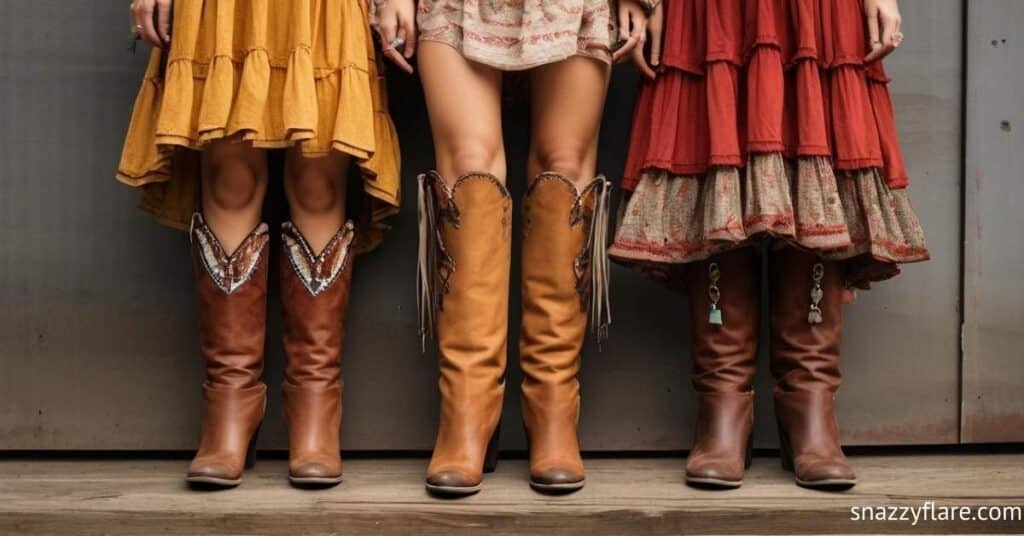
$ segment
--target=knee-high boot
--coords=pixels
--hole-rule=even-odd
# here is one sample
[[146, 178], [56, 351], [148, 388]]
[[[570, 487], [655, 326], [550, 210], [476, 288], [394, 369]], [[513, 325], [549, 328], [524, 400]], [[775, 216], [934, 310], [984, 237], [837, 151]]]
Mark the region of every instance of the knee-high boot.
[[427, 337], [435, 322], [439, 348], [440, 425], [432, 458], [427, 471], [426, 486], [429, 491], [448, 494], [470, 494], [480, 490], [483, 473], [492, 470], [497, 460], [497, 444], [505, 378], [510, 257], [511, 202], [507, 189], [496, 177], [483, 173], [469, 174], [459, 178], [450, 189], [438, 174], [430, 173], [420, 177], [420, 254], [419, 287], [422, 336]]
[[745, 469], [750, 463], [750, 445], [754, 416], [753, 382], [755, 374], [760, 311], [760, 271], [755, 250], [748, 247], [724, 253], [690, 267], [688, 284], [691, 312], [693, 368], [691, 380], [697, 393], [698, 407], [694, 444], [686, 463], [686, 478], [689, 483], [728, 487], [741, 486]]
[[248, 235], [234, 253], [228, 255], [198, 212], [193, 218], [191, 236], [198, 294], [201, 349], [206, 369], [206, 379], [203, 385], [203, 418], [202, 437], [198, 451], [189, 468], [186, 479], [189, 483], [228, 487], [241, 483], [243, 469], [252, 464], [255, 438], [265, 412], [266, 386], [261, 380], [264, 358], [268, 261], [267, 256], [268, 228], [262, 223]]
[[[542, 491], [572, 491], [583, 487], [585, 479], [577, 433], [580, 410], [580, 355], [587, 327], [588, 297], [600, 302], [596, 315], [606, 310], [607, 259], [604, 253], [609, 184], [602, 176], [580, 191], [564, 175], [544, 172], [532, 181], [525, 196], [522, 271], [522, 328], [519, 348], [522, 373], [522, 413], [529, 441], [531, 486]], [[599, 320], [597, 330], [606, 326]]]
[[840, 263], [822, 260], [808, 253], [788, 248], [776, 252], [776, 273], [772, 302], [772, 371], [776, 381], [774, 395], [784, 467], [793, 470], [798, 484], [810, 487], [848, 487], [856, 484], [856, 477], [840, 447], [838, 425], [833, 405], [834, 395], [840, 385], [840, 356], [843, 282]]
[[293, 484], [324, 486], [338, 484], [342, 479], [342, 464], [340, 456], [340, 429], [342, 417], [342, 395], [341, 360], [352, 273], [354, 226], [349, 222], [337, 232], [319, 254], [314, 254], [304, 237], [292, 223], [284, 223], [282, 227], [281, 294], [284, 317], [285, 376], [283, 386], [284, 413], [289, 431], [289, 479]]

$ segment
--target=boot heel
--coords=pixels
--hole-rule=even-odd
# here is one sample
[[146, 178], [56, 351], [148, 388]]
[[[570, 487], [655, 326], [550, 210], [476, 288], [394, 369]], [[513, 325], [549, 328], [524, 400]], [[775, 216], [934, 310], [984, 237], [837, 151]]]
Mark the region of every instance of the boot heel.
[[500, 432], [501, 428], [501, 422], [500, 420], [494, 431], [487, 447], [483, 469], [483, 473], [490, 473], [496, 470], [499, 457]]
[[780, 460], [783, 469], [787, 471], [793, 471], [794, 469], [792, 450], [787, 436], [780, 422], [778, 424], [778, 432], [780, 443]]
[[260, 424], [257, 428], [250, 440], [247, 449], [244, 465], [244, 469], [250, 469], [254, 467], [256, 460], [256, 445], [261, 428]]
[[744, 468], [747, 469], [751, 468], [752, 462], [753, 440], [752, 435], [748, 440], [746, 448], [745, 457]]

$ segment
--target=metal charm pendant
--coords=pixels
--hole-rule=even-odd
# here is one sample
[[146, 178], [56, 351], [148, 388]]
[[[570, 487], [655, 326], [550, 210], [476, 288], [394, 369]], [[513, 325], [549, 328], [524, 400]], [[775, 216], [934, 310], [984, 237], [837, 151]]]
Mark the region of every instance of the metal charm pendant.
[[720, 277], [720, 270], [717, 263], [710, 263], [708, 267], [709, 287], [708, 292], [711, 305], [708, 322], [712, 325], [716, 325], [720, 326], [724, 324], [722, 311], [718, 305], [721, 296], [718, 284]]
[[810, 295], [811, 299], [810, 310], [808, 314], [808, 324], [823, 324], [823, 315], [820, 306], [821, 301], [823, 298], [823, 290], [821, 284], [824, 273], [824, 267], [822, 263], [816, 263], [813, 268], [812, 273], [813, 286]]

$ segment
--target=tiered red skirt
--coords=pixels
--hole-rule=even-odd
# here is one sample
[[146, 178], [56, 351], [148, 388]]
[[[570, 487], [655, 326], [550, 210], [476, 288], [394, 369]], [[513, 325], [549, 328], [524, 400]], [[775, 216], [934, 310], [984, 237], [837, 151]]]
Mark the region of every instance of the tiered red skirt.
[[657, 274], [674, 274], [678, 267], [767, 235], [835, 260], [846, 260], [848, 284], [861, 288], [899, 273], [898, 264], [929, 259], [922, 230], [905, 189], [909, 183], [898, 141], [886, 75], [880, 63], [864, 64], [868, 48], [861, 0], [667, 0], [663, 70], [656, 80], [643, 84], [637, 103], [623, 187], [630, 192], [610, 254], [614, 260]]

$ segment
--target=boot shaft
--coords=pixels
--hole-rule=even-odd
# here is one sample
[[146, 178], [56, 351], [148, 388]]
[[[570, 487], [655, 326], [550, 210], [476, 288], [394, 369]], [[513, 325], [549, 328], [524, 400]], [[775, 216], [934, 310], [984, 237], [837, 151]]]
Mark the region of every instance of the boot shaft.
[[281, 300], [284, 315], [285, 381], [293, 385], [323, 389], [336, 385], [340, 380], [340, 370], [354, 259], [353, 247], [355, 235], [354, 225], [349, 222], [336, 232], [321, 252], [315, 253], [299, 230], [290, 221], [282, 224], [282, 253], [280, 263]]
[[772, 351], [771, 369], [776, 381], [776, 389], [787, 392], [820, 390], [834, 392], [838, 389], [841, 379], [840, 368], [841, 340], [843, 320], [843, 283], [842, 264], [823, 260], [808, 253], [791, 248], [784, 248], [775, 253], [775, 268], [772, 301]]
[[206, 365], [208, 384], [224, 387], [244, 388], [258, 385], [263, 369], [267, 306], [268, 252], [269, 235], [266, 224], [261, 223], [245, 238], [235, 252], [228, 254], [198, 212], [194, 217], [190, 235], [196, 279], [201, 347], [201, 352]]
[[760, 264], [754, 247], [745, 247], [717, 255], [708, 260], [693, 264], [688, 268], [687, 291], [689, 296], [693, 366], [691, 380], [696, 391], [706, 393], [745, 393], [753, 390], [760, 325]]

